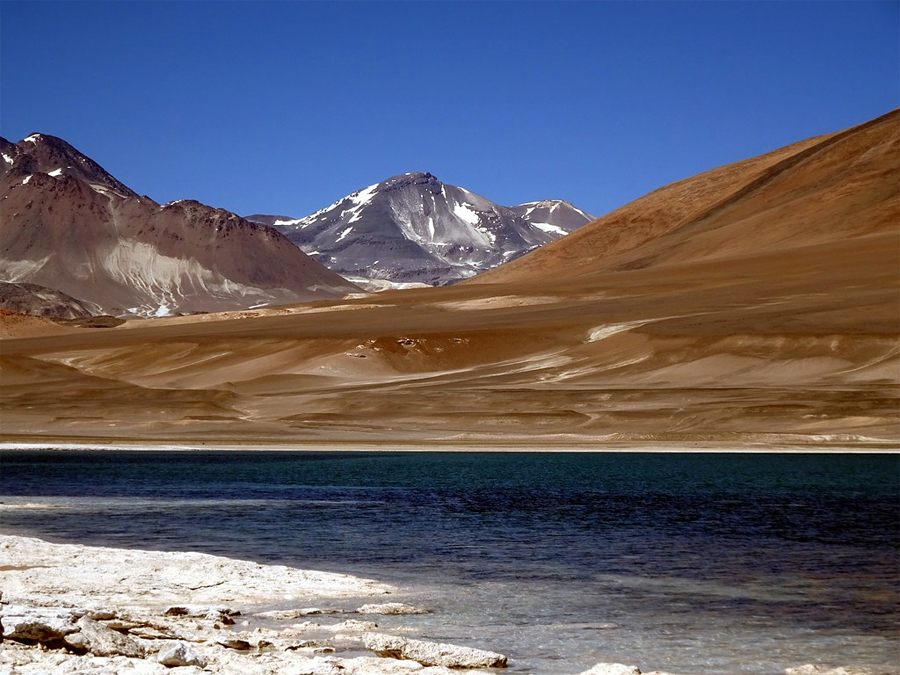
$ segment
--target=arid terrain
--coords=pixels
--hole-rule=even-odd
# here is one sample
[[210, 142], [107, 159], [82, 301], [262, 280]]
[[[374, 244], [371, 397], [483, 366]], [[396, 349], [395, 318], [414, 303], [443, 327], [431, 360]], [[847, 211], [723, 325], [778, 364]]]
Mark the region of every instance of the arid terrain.
[[526, 256], [457, 286], [388, 292], [238, 312], [129, 321], [109, 329], [62, 326], [45, 319], [2, 314], [2, 439], [11, 442], [71, 441], [266, 444], [375, 443], [429, 445], [599, 446], [616, 443], [890, 445], [899, 441], [898, 388], [900, 376], [900, 120], [896, 111], [853, 129], [808, 140], [666, 186]]

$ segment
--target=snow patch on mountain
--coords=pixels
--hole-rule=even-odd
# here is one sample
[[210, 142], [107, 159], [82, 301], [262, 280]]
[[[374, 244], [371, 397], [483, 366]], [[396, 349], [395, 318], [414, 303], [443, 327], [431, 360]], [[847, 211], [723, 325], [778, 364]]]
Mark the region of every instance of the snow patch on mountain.
[[477, 226], [480, 222], [479, 216], [467, 203], [457, 203], [453, 205], [453, 212], [462, 220], [473, 226]]
[[278, 219], [274, 221], [273, 226], [283, 226], [294, 227], [299, 225], [307, 219], [296, 219], [286, 220]]
[[350, 195], [349, 198], [356, 208], [363, 206], [371, 201], [377, 190], [379, 184], [373, 184], [357, 192]]
[[94, 191], [107, 197], [108, 198], [112, 198], [112, 196], [120, 197], [121, 198], [125, 198], [126, 196], [106, 186], [100, 184], [90, 183], [89, 185]]
[[562, 228], [553, 224], [549, 223], [545, 223], [532, 221], [531, 224], [536, 227], [542, 230], [551, 234], [555, 234], [559, 236], [564, 236], [569, 233]]

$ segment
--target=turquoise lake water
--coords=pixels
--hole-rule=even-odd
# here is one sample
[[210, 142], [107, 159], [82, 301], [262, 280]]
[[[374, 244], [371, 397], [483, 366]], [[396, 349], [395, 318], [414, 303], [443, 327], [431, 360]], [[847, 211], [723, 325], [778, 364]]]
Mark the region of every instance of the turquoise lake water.
[[[423, 638], [470, 644], [509, 654], [511, 672], [575, 674], [605, 660], [678, 673], [774, 674], [800, 664], [895, 666], [900, 658], [900, 454], [884, 454], [257, 452], [8, 451], [0, 453], [0, 500], [10, 506], [26, 502], [46, 503], [47, 509], [5, 509], [0, 516], [0, 531], [64, 542], [162, 550], [194, 550], [245, 559], [363, 575], [401, 586], [397, 597], [435, 610], [431, 615], [401, 619]], [[386, 617], [379, 622], [384, 630], [400, 620]]]

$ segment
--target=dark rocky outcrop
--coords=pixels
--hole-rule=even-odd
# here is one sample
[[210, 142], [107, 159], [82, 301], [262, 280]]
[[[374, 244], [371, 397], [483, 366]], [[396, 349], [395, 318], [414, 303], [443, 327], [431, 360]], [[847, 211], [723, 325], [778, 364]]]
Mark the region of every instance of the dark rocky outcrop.
[[99, 308], [72, 297], [60, 291], [36, 284], [0, 282], [0, 308], [23, 314], [28, 314], [52, 319], [67, 320], [78, 320], [93, 317]]

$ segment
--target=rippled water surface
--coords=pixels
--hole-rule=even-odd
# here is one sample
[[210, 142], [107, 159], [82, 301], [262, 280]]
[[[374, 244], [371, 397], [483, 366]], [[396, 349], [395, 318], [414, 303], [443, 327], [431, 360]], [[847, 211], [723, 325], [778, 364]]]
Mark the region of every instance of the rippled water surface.
[[[463, 453], [11, 451], [0, 453], [0, 525], [4, 532], [37, 536], [54, 541], [166, 550], [195, 550], [241, 558], [365, 575], [402, 586], [402, 598], [435, 609], [432, 615], [402, 618], [423, 637], [466, 643], [510, 654], [512, 672], [577, 673], [600, 661], [618, 661], [683, 673], [777, 673], [803, 663], [886, 666], [899, 663], [900, 543], [900, 457], [895, 454], [843, 454]], [[42, 508], [10, 508], [27, 502], [43, 504]], [[385, 618], [380, 624], [388, 630], [395, 619]]]

